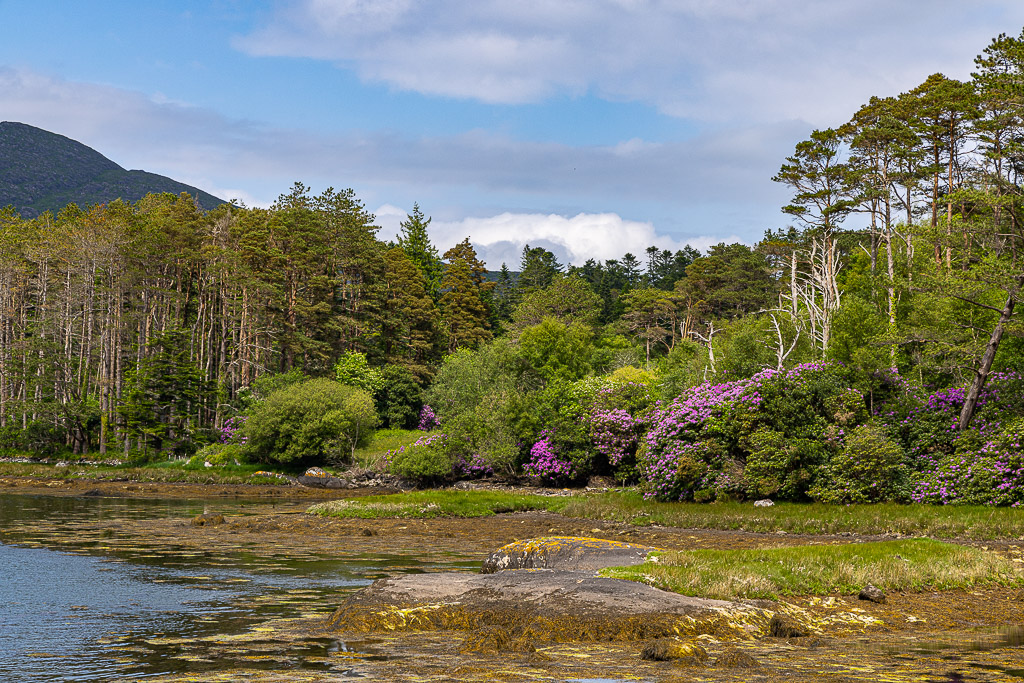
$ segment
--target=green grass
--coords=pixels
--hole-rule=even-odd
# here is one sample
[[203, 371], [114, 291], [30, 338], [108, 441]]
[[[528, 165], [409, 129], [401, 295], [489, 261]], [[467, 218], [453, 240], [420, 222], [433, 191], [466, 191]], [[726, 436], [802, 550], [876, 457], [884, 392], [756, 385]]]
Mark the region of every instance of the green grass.
[[373, 469], [384, 457], [388, 451], [410, 445], [426, 433], [419, 430], [382, 429], [376, 431], [366, 446], [355, 451], [354, 458], [354, 465]]
[[979, 540], [1024, 538], [1024, 510], [978, 506], [945, 506], [885, 504], [841, 506], [818, 504], [780, 503], [768, 508], [756, 508], [750, 503], [659, 503], [645, 500], [637, 493], [623, 492], [586, 497], [574, 497], [561, 513], [569, 516], [613, 520], [640, 525], [654, 524], [686, 528], [700, 528], [769, 533], [780, 531], [802, 534], [836, 534], [845, 532], [866, 535], [927, 536], [941, 538], [970, 538]]
[[371, 519], [382, 518], [482, 517], [499, 513], [538, 510], [559, 513], [569, 501], [568, 497], [519, 494], [503, 492], [435, 490], [408, 493], [335, 500], [311, 506], [306, 512], [322, 516]]
[[318, 509], [315, 513], [364, 518], [381, 517], [472, 516], [528, 509], [544, 510], [572, 517], [616, 521], [641, 526], [649, 525], [771, 533], [781, 531], [797, 534], [836, 534], [926, 536], [938, 538], [967, 538], [980, 540], [1024, 538], [1024, 510], [973, 506], [940, 506], [887, 504], [839, 506], [781, 503], [769, 508], [756, 508], [750, 503], [661, 503], [644, 500], [640, 494], [625, 492], [552, 497], [485, 491], [434, 490], [368, 498], [336, 504], [332, 511]]
[[801, 546], [748, 550], [702, 550], [658, 553], [653, 561], [631, 567], [620, 567], [603, 570], [601, 575], [640, 582], [685, 595], [724, 599], [747, 598], [777, 599], [782, 596], [842, 594], [856, 593], [868, 583], [887, 591], [907, 591], [963, 589], [985, 585], [1020, 585], [1024, 582], [1009, 560], [992, 552], [926, 539], [849, 544]]

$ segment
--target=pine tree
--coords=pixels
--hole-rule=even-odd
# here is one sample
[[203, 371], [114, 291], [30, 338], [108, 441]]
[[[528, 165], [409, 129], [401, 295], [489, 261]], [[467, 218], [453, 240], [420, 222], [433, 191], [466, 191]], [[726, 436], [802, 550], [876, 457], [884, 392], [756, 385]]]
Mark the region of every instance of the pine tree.
[[417, 203], [414, 203], [413, 212], [407, 215], [407, 220], [400, 222], [400, 233], [397, 238], [397, 244], [420, 271], [426, 281], [428, 293], [434, 301], [438, 301], [440, 294], [440, 285], [443, 274], [443, 264], [435, 246], [431, 243], [428, 232], [428, 227], [432, 219], [424, 216]]

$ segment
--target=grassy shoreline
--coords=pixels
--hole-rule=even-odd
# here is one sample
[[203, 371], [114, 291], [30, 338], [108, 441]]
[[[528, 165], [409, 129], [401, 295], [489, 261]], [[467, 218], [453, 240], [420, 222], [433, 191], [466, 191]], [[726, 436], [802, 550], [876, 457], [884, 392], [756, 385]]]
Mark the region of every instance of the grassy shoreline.
[[733, 550], [704, 549], [653, 554], [649, 561], [636, 566], [610, 568], [601, 572], [603, 576], [631, 580], [685, 595], [724, 599], [751, 598], [778, 599], [782, 597], [839, 594], [855, 594], [869, 583], [885, 591], [964, 590], [984, 586], [1024, 586], [1024, 576], [1009, 559], [985, 550], [926, 539], [911, 540]]
[[326, 516], [372, 518], [400, 517], [481, 516], [503, 512], [538, 510], [573, 517], [618, 522], [639, 526], [652, 525], [761, 533], [785, 533], [816, 535], [854, 534], [859, 535], [984, 540], [1024, 540], [1024, 511], [1010, 508], [879, 504], [869, 505], [832, 506], [820, 504], [781, 503], [769, 508], [755, 508], [749, 503], [660, 503], [646, 500], [638, 493], [629, 491], [548, 496], [512, 492], [433, 490], [367, 497], [343, 503], [314, 506], [310, 513]]

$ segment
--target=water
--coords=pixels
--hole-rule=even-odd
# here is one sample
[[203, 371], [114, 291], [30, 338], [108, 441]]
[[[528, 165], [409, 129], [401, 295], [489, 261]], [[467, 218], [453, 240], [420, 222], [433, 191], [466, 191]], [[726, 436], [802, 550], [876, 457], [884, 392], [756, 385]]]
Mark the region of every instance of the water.
[[[248, 669], [323, 669], [341, 675], [351, 671], [345, 659], [329, 656], [350, 647], [331, 638], [308, 636], [281, 638], [272, 621], [327, 615], [354, 589], [390, 572], [469, 568], [469, 558], [452, 557], [449, 562], [421, 561], [409, 555], [355, 553], [341, 556], [299, 551], [266, 553], [243, 541], [228, 551], [177, 546], [155, 536], [151, 542], [119, 537], [115, 529], [120, 520], [184, 520], [204, 510], [204, 502], [42, 497], [0, 495], [0, 681], [84, 680], [97, 681], [191, 672], [229, 671], [243, 658]], [[231, 513], [270, 512], [270, 505], [233, 503]], [[226, 508], [224, 501], [217, 501], [218, 512]], [[362, 655], [373, 657], [372, 645]]]

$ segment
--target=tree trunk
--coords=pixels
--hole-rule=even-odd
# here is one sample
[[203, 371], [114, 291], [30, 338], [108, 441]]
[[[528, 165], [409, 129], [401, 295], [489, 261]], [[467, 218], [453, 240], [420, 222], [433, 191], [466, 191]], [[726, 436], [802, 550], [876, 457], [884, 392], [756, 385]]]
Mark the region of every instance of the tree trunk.
[[[997, 323], [993, 331], [966, 397], [959, 419], [958, 429], [962, 431], [966, 430], [974, 415], [980, 394], [990, 373], [998, 347], [1006, 325], [1012, 316], [1015, 305], [1015, 291], [1010, 291]], [[1024, 276], [1018, 279], [1017, 291], [1024, 286]]]

